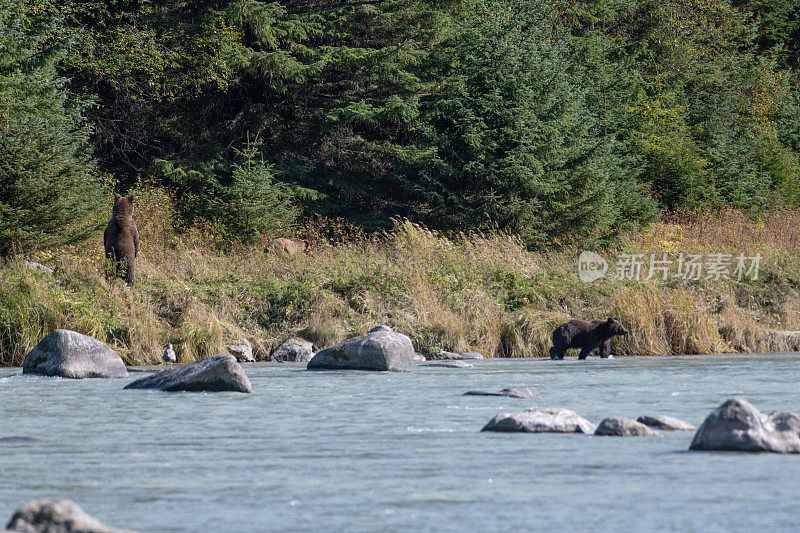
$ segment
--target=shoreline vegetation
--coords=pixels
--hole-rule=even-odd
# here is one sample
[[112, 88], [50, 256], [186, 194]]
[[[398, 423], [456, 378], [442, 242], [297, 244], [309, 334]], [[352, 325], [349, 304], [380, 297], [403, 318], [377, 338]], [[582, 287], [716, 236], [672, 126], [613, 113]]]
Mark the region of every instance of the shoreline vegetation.
[[[297, 233], [312, 242], [312, 253], [291, 255], [264, 252], [264, 245], [226, 245], [205, 228], [178, 232], [168, 198], [151, 188], [138, 193], [135, 216], [142, 236], [142, 249], [137, 260], [137, 285], [132, 288], [104, 277], [103, 251], [99, 236], [86, 243], [13, 258], [0, 265], [0, 365], [20, 366], [26, 354], [49, 332], [59, 327], [74, 330], [106, 342], [131, 365], [159, 364], [165, 344], [172, 343], [182, 363], [225, 351], [224, 345], [234, 339], [249, 339], [259, 361], [290, 336], [307, 339], [320, 349], [384, 323], [411, 337], [416, 350], [433, 357], [440, 351], [478, 351], [488, 357], [547, 357], [552, 329], [570, 318], [616, 317], [630, 330], [630, 336], [613, 339], [614, 354], [653, 356], [657, 355], [784, 351], [794, 349], [778, 331], [800, 330], [800, 209], [770, 209], [754, 219], [730, 208], [712, 215], [685, 213], [664, 218], [647, 229], [619, 239], [614, 247], [594, 251], [612, 263], [623, 255], [642, 254], [645, 260], [687, 254], [761, 255], [757, 278], [688, 280], [677, 278], [647, 280], [646, 263], [640, 280], [616, 279], [613, 265], [604, 278], [587, 284], [578, 278], [578, 248], [555, 246], [547, 251], [529, 252], [519, 237], [502, 232], [445, 235], [401, 219], [392, 230], [368, 235], [340, 221], [318, 219]], [[24, 266], [24, 260], [41, 262], [54, 270], [53, 274]]]

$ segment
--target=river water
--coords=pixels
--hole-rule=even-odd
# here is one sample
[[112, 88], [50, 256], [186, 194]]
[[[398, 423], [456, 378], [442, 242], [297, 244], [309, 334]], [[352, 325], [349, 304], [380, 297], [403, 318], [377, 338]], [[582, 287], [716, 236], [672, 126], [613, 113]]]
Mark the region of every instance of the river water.
[[[75, 380], [22, 376], [19, 369], [0, 369], [0, 437], [25, 436], [41, 439], [39, 443], [0, 443], [0, 527], [21, 504], [41, 497], [68, 497], [108, 525], [144, 532], [377, 531], [562, 531], [567, 530], [620, 531], [662, 530], [703, 531], [796, 530], [800, 523], [800, 455], [687, 451], [694, 432], [666, 432], [660, 438], [628, 438], [575, 435], [481, 433], [481, 427], [496, 414], [535, 406], [571, 408], [595, 423], [610, 415], [669, 414], [699, 425], [708, 413], [730, 396], [743, 396], [763, 412], [779, 409], [800, 412], [799, 354], [597, 359], [476, 361], [473, 369], [417, 367], [410, 373], [387, 373], [306, 371], [303, 364], [243, 364], [254, 393], [168, 393], [121, 389], [141, 373], [122, 380]], [[532, 386], [542, 394], [539, 400], [461, 395], [470, 389], [497, 390], [510, 386]]]

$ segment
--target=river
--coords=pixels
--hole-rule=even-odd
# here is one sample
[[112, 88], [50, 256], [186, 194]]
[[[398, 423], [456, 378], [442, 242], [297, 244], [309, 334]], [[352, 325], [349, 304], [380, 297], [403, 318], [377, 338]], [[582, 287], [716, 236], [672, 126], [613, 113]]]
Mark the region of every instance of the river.
[[[107, 525], [144, 532], [379, 531], [555, 531], [572, 530], [615, 531], [667, 530], [694, 531], [796, 530], [800, 523], [800, 455], [687, 451], [694, 432], [664, 432], [662, 437], [628, 438], [575, 435], [480, 433], [482, 426], [496, 414], [537, 406], [570, 408], [597, 424], [605, 416], [673, 415], [699, 426], [709, 412], [729, 397], [743, 396], [763, 412], [779, 409], [800, 412], [799, 354], [630, 358], [551, 361], [529, 359], [476, 361], [473, 369], [417, 367], [410, 374], [304, 370], [304, 364], [243, 364], [254, 393], [170, 393], [121, 389], [144, 374], [132, 373], [129, 379], [68, 379], [20, 376], [20, 368], [0, 368], [0, 437], [24, 436], [42, 439], [37, 443], [0, 443], [0, 527], [25, 502], [42, 497], [68, 497]], [[510, 386], [530, 386], [540, 391], [541, 400], [461, 395], [468, 390], [497, 390]]]

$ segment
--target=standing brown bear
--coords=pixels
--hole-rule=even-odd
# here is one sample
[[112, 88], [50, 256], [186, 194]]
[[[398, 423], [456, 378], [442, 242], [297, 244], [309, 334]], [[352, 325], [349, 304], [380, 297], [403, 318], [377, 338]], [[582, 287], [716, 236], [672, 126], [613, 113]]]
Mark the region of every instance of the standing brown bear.
[[126, 197], [116, 194], [111, 218], [104, 233], [104, 243], [105, 255], [111, 262], [111, 270], [106, 272], [108, 276], [116, 275], [124, 278], [127, 284], [133, 286], [135, 282], [135, 261], [139, 248], [139, 233], [133, 217], [133, 194]]
[[589, 321], [574, 319], [556, 328], [552, 335], [553, 346], [550, 350], [551, 359], [563, 359], [567, 350], [571, 348], [581, 348], [579, 359], [583, 360], [594, 350], [599, 347], [599, 354], [601, 358], [608, 358], [611, 354], [610, 340], [615, 336], [628, 334], [628, 330], [618, 321], [612, 318], [606, 320], [597, 320]]

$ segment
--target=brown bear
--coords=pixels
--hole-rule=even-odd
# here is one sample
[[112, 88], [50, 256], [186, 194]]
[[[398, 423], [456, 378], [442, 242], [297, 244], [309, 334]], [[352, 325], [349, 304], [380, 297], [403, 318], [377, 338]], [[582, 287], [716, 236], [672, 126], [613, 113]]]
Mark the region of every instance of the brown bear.
[[274, 252], [285, 253], [292, 255], [301, 252], [308, 252], [310, 248], [309, 242], [307, 240], [296, 238], [276, 238], [267, 244], [266, 250]]
[[628, 334], [628, 330], [618, 321], [612, 318], [605, 320], [597, 320], [589, 321], [574, 319], [558, 327], [553, 331], [552, 338], [553, 346], [550, 350], [551, 359], [563, 359], [567, 350], [571, 348], [581, 348], [579, 359], [583, 360], [594, 350], [599, 347], [599, 354], [601, 358], [608, 358], [611, 354], [611, 337]]
[[111, 261], [110, 270], [107, 270], [107, 275], [124, 277], [127, 284], [133, 286], [135, 282], [135, 261], [139, 248], [139, 233], [133, 217], [133, 194], [126, 197], [116, 194], [111, 219], [104, 232], [104, 242], [105, 256]]

